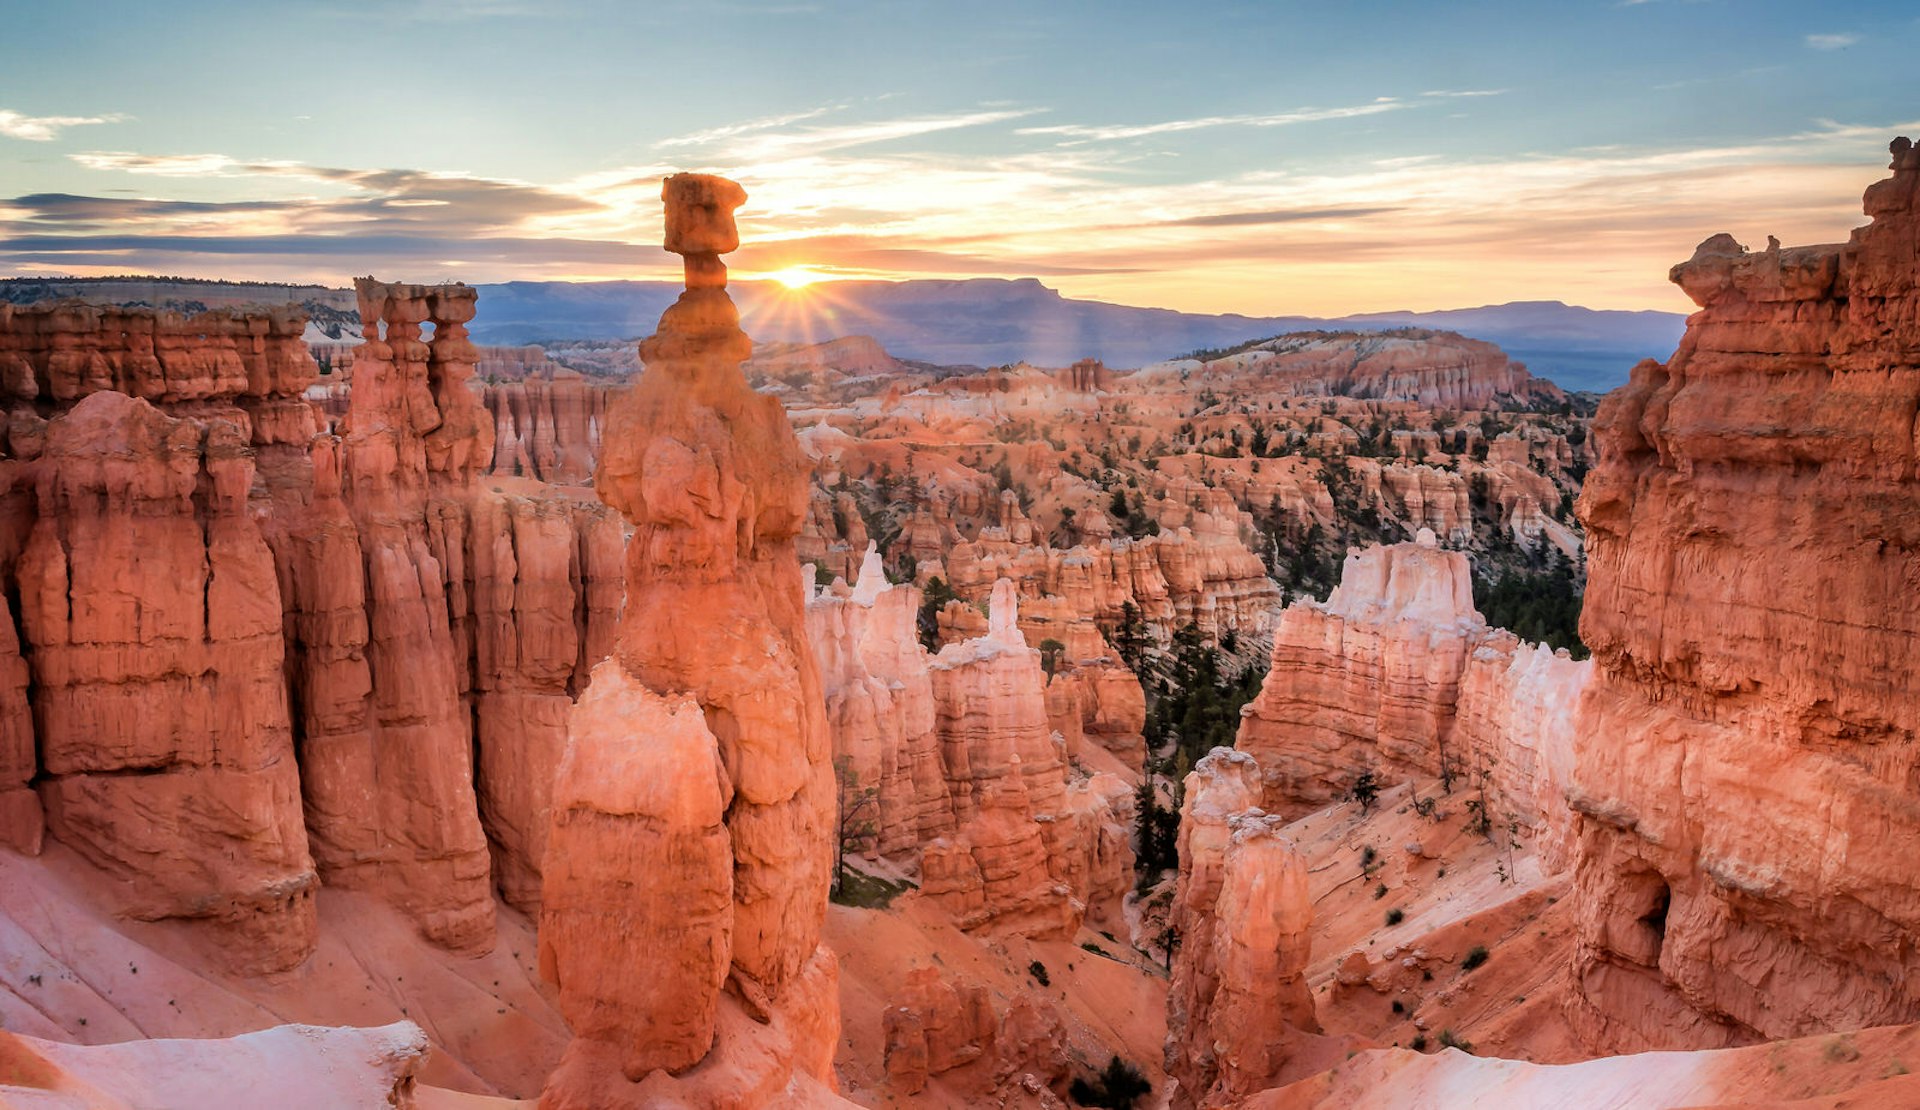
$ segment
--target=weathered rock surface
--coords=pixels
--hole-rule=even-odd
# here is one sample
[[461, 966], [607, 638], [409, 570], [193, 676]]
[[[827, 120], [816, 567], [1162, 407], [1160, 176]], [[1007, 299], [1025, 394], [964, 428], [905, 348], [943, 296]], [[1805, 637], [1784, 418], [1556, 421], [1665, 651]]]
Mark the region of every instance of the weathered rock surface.
[[1376, 547], [1348, 555], [1341, 582], [1326, 603], [1297, 602], [1282, 612], [1272, 662], [1258, 697], [1245, 709], [1236, 747], [1258, 758], [1266, 778], [1261, 805], [1296, 816], [1346, 795], [1361, 774], [1372, 772], [1383, 786], [1412, 777], [1450, 776], [1470, 789], [1489, 791], [1490, 819], [1515, 820], [1548, 837], [1541, 854], [1555, 867], [1568, 861], [1571, 819], [1564, 800], [1577, 730], [1573, 711], [1592, 666], [1488, 627], [1473, 606], [1470, 571], [1465, 554], [1440, 548], [1429, 531], [1415, 542]]
[[1522, 364], [1509, 360], [1496, 345], [1448, 332], [1408, 329], [1387, 333], [1307, 333], [1284, 336], [1207, 364], [1208, 371], [1258, 374], [1274, 388], [1287, 388], [1309, 395], [1342, 394], [1355, 397], [1413, 401], [1430, 407], [1460, 410], [1487, 408], [1502, 400], [1556, 400], [1565, 397], [1553, 383], [1533, 378]]
[[39, 464], [37, 519], [17, 567], [23, 621], [34, 671], [41, 796], [51, 832], [122, 883], [125, 911], [139, 918], [207, 918], [235, 934], [236, 958], [270, 970], [297, 964], [314, 942], [313, 869], [300, 810], [300, 788], [282, 673], [281, 608], [272, 555], [246, 507], [254, 470], [241, 427], [219, 419], [201, 425], [168, 417], [146, 401], [99, 391], [49, 423]]
[[[919, 590], [886, 584], [877, 552], [870, 551], [857, 585], [822, 591], [808, 603], [809, 629], [825, 683], [829, 724], [844, 795], [855, 799], [872, 790], [871, 831], [855, 838], [852, 848], [883, 856], [920, 855], [923, 895], [944, 907], [963, 927], [1035, 935], [1064, 935], [1089, 917], [1100, 922], [1116, 912], [1131, 875], [1130, 796], [1127, 784], [1112, 773], [1082, 774], [1070, 767], [1071, 746], [1054, 730], [1045, 675], [1017, 626], [1017, 599], [1010, 581], [996, 588], [990, 627], [980, 637], [950, 645], [930, 657], [915, 636]], [[1076, 702], [1069, 715], [1077, 730], [1081, 712]]]
[[575, 1037], [547, 1086], [541, 1105], [555, 1108], [657, 1105], [759, 1106], [801, 1078], [831, 1085], [837, 1018], [834, 958], [819, 941], [830, 876], [834, 791], [822, 687], [806, 630], [794, 542], [806, 509], [806, 467], [779, 403], [750, 390], [739, 368], [751, 348], [727, 294], [720, 253], [738, 245], [731, 214], [745, 194], [725, 179], [680, 175], [666, 181], [667, 247], [685, 256], [688, 289], [641, 348], [648, 368], [611, 413], [595, 487], [636, 529], [627, 551], [627, 600], [612, 658], [602, 664], [574, 713], [551, 805], [539, 953]]
[[[296, 623], [303, 633], [302, 686], [319, 694], [308, 700], [301, 760], [308, 822], [323, 880], [378, 894], [409, 911], [429, 936], [454, 949], [481, 949], [491, 943], [493, 906], [487, 847], [474, 794], [472, 723], [466, 704], [466, 506], [462, 498], [490, 451], [490, 427], [467, 385], [474, 354], [464, 330], [474, 311], [474, 291], [466, 286], [391, 286], [368, 278], [355, 282], [367, 335], [354, 357], [354, 386], [340, 439], [316, 442], [314, 512], [289, 530]], [[424, 323], [435, 325], [431, 344], [421, 340]]]
[[1599, 1044], [1621, 1048], [1711, 1046], [1920, 1018], [1920, 894], [1909, 879], [1920, 836], [1919, 762], [1920, 692], [1920, 491], [1915, 471], [1920, 382], [1920, 155], [1904, 137], [1894, 144], [1893, 176], [1866, 190], [1867, 225], [1844, 244], [1747, 252], [1725, 234], [1710, 239], [1671, 276], [1701, 307], [1671, 361], [1637, 366], [1631, 384], [1607, 398], [1595, 426], [1600, 458], [1579, 506], [1592, 548], [1582, 632], [1598, 665], [1580, 712], [1591, 741], [1578, 749], [1572, 798], [1581, 815], [1578, 872], [1583, 1031]]
[[600, 452], [608, 405], [616, 393], [605, 384], [588, 381], [577, 372], [553, 366], [540, 375], [509, 382], [490, 382], [482, 388], [482, 401], [494, 421], [494, 453], [489, 468], [492, 473], [533, 477], [547, 482], [576, 485], [590, 481]]
[[1092, 908], [1101, 914], [1126, 887], [1132, 861], [1125, 834], [1125, 785], [1108, 773], [1069, 785], [1063, 742], [1057, 745], [1046, 715], [1045, 680], [1038, 653], [1028, 647], [1017, 625], [1017, 595], [1011, 582], [1003, 579], [994, 590], [986, 636], [944, 647], [931, 664], [937, 731], [957, 828], [954, 836], [927, 843], [922, 856], [922, 895], [948, 908], [963, 926], [1046, 936], [1070, 935]]
[[[950, 583], [961, 596], [982, 601], [1001, 577], [1015, 581], [1025, 598], [1061, 597], [1068, 612], [1110, 629], [1120, 623], [1125, 607], [1132, 604], [1142, 622], [1164, 644], [1178, 628], [1192, 622], [1211, 640], [1228, 634], [1257, 639], [1269, 630], [1272, 612], [1281, 598], [1260, 559], [1245, 546], [1236, 517], [1196, 511], [1173, 529], [1145, 539], [1112, 538], [1063, 550], [1016, 540], [1014, 527], [983, 530], [976, 541], [954, 544], [944, 557]], [[1010, 520], [1019, 507], [1003, 502], [1003, 515]]]
[[1218, 748], [1198, 762], [1187, 778], [1180, 833], [1179, 870], [1170, 922], [1182, 939], [1172, 968], [1166, 1059], [1168, 1073], [1180, 1081], [1173, 1102], [1181, 1107], [1227, 1105], [1274, 1084], [1291, 1055], [1290, 1041], [1319, 1029], [1304, 972], [1311, 952], [1308, 931], [1312, 916], [1305, 861], [1280, 831], [1282, 820], [1258, 809], [1259, 769], [1247, 754]]
[[610, 644], [622, 586], [619, 522], [604, 506], [546, 491], [482, 487], [475, 475], [491, 453], [490, 426], [470, 387], [472, 289], [361, 283], [373, 337], [356, 349], [356, 386], [329, 432], [303, 393], [316, 376], [294, 309], [181, 314], [79, 305], [7, 307], [0, 317], [6, 419], [0, 445], [0, 576], [22, 607], [0, 630], [0, 790], [0, 840], [27, 852], [38, 848], [44, 799], [54, 834], [121, 879], [125, 913], [247, 923], [219, 946], [241, 967], [290, 967], [312, 950], [312, 878], [371, 891], [406, 909], [433, 939], [468, 952], [490, 944], [493, 881], [515, 905], [536, 906], [547, 788], [564, 736], [566, 706]]
[[902, 1094], [912, 1095], [923, 1089], [927, 1079], [970, 1063], [994, 1051], [998, 1022], [986, 987], [965, 981], [951, 982], [941, 976], [938, 968], [927, 966], [910, 971], [900, 999], [883, 1014], [887, 1042], [886, 1061], [889, 1083]]
[[285, 1025], [221, 1040], [153, 1039], [106, 1045], [81, 1046], [0, 1032], [0, 1106], [68, 1110], [131, 1110], [142, 1107], [200, 1107], [266, 1105], [314, 1110], [348, 1106], [413, 1106], [416, 1074], [429, 1048], [425, 1033], [409, 1021], [372, 1029]]

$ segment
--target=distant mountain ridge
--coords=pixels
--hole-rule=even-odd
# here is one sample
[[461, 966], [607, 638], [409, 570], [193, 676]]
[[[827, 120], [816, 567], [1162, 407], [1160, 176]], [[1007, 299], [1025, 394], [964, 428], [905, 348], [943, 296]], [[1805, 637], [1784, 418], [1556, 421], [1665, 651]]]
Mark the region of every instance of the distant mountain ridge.
[[[1571, 390], [1605, 391], [1624, 383], [1634, 362], [1671, 355], [1684, 328], [1684, 314], [1589, 309], [1553, 301], [1530, 301], [1442, 311], [1369, 313], [1336, 318], [1192, 313], [1068, 298], [1034, 278], [962, 280], [840, 281], [794, 290], [770, 281], [735, 281], [731, 288], [748, 334], [761, 341], [805, 343], [852, 335], [871, 336], [896, 357], [940, 364], [994, 365], [1022, 361], [1060, 367], [1090, 356], [1117, 368], [1136, 367], [1202, 349], [1228, 347], [1293, 331], [1417, 327], [1449, 330], [1495, 343], [1535, 373]], [[516, 345], [568, 339], [623, 339], [649, 335], [682, 286], [668, 281], [518, 282], [480, 285], [480, 311], [472, 326], [473, 339], [483, 344]], [[231, 303], [239, 299], [286, 300], [291, 290], [336, 313], [349, 292], [280, 285], [120, 279], [41, 279], [0, 280], [0, 300], [37, 299], [71, 289], [70, 295], [122, 299], [135, 287], [145, 295], [164, 291], [180, 303]]]

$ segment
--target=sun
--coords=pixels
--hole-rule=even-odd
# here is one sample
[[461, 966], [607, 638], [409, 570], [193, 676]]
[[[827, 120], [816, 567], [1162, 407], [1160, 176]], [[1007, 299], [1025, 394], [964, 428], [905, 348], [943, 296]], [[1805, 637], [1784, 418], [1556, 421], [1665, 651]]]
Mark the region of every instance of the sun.
[[827, 275], [805, 266], [796, 266], [764, 274], [766, 278], [776, 281], [791, 290], [800, 289], [828, 279]]

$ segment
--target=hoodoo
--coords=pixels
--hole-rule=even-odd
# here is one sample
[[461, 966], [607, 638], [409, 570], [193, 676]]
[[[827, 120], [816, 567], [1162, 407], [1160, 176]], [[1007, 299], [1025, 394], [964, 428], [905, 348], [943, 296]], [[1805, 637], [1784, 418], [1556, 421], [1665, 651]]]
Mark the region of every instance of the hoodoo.
[[543, 1107], [759, 1106], [796, 1083], [829, 1101], [838, 1022], [835, 957], [819, 942], [828, 891], [835, 792], [821, 683], [806, 632], [795, 540], [807, 508], [807, 467], [780, 403], [749, 388], [740, 367], [752, 350], [727, 292], [722, 254], [739, 245], [731, 214], [746, 194], [725, 178], [682, 174], [665, 181], [666, 249], [684, 256], [687, 288], [640, 350], [647, 369], [611, 412], [595, 487], [635, 528], [627, 550], [627, 600], [613, 655], [599, 665], [575, 710], [553, 791], [540, 927], [541, 972], [555, 984], [574, 1038], [542, 1096]]

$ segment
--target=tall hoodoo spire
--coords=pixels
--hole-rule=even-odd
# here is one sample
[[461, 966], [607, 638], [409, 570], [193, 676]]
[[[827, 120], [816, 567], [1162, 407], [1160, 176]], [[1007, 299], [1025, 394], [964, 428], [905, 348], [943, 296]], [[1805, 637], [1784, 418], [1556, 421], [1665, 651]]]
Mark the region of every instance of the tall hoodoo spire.
[[627, 602], [614, 655], [600, 665], [575, 711], [554, 790], [540, 935], [542, 972], [554, 981], [575, 1039], [547, 1086], [542, 1106], [728, 1105], [789, 1075], [829, 1084], [838, 1023], [835, 962], [820, 942], [828, 889], [834, 791], [820, 679], [806, 638], [795, 542], [806, 508], [807, 466], [779, 402], [751, 391], [739, 366], [752, 350], [727, 292], [721, 254], [739, 243], [730, 213], [746, 199], [739, 186], [722, 178], [682, 174], [665, 181], [666, 248], [685, 256], [687, 288], [640, 349], [647, 368], [610, 416], [595, 487], [634, 527], [627, 555]]

